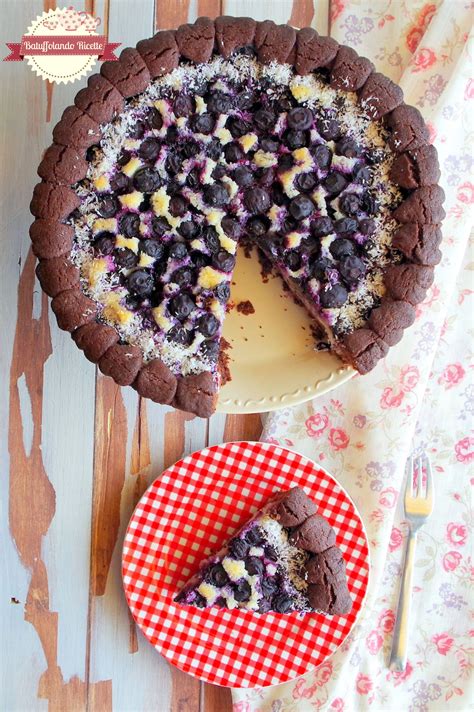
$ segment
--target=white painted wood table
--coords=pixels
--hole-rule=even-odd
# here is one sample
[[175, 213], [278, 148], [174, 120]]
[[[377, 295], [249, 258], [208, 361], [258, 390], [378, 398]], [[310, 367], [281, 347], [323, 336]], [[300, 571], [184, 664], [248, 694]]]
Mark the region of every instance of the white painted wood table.
[[[54, 87], [35, 76], [26, 63], [1, 64], [1, 250], [0, 310], [2, 327], [0, 397], [1, 469], [1, 649], [0, 709], [10, 712], [37, 710], [127, 710], [168, 712], [225, 712], [231, 708], [230, 691], [202, 684], [169, 665], [145, 640], [129, 616], [121, 585], [120, 558], [125, 526], [140, 495], [161, 471], [187, 452], [230, 439], [258, 439], [261, 429], [260, 416], [214, 416], [206, 421], [143, 400], [130, 388], [122, 389], [98, 373], [55, 322], [48, 303], [35, 278], [35, 259], [29, 247], [28, 229], [31, 219], [28, 208], [42, 151], [51, 142], [51, 129], [84, 81]], [[250, 15], [257, 19], [271, 18], [298, 26], [312, 24], [322, 31], [327, 29], [328, 1], [306, 0], [231, 0], [81, 0], [74, 5], [102, 18], [101, 30], [126, 47], [162, 28], [171, 28], [201, 15]], [[33, 19], [43, 11], [56, 6], [54, 0], [0, 0], [2, 42], [18, 40]]]

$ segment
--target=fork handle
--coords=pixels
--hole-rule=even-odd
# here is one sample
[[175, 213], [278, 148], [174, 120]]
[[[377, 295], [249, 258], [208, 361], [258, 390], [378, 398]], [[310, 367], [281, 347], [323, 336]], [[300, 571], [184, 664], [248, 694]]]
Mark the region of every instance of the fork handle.
[[401, 582], [395, 627], [389, 664], [390, 669], [396, 671], [404, 671], [407, 660], [409, 614], [410, 616], [412, 585], [412, 578], [414, 562], [414, 556], [416, 540], [416, 533], [410, 529], [407, 541], [403, 573]]

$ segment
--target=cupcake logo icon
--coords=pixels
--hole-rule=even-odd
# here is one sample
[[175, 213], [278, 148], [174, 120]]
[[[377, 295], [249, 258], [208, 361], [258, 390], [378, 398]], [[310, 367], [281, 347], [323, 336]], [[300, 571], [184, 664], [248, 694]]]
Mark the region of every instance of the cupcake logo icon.
[[99, 34], [101, 19], [86, 12], [77, 10], [72, 6], [45, 11], [33, 21], [19, 43], [6, 43], [10, 53], [3, 61], [20, 61], [24, 59], [37, 75], [52, 82], [66, 84], [87, 75], [98, 61], [118, 59], [113, 52], [121, 43], [108, 43], [105, 35]]

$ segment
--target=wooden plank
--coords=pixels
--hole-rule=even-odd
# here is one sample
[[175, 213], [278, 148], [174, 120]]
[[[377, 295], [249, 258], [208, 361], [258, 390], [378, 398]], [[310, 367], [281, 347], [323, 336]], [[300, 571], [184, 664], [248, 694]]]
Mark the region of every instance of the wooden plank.
[[[29, 250], [28, 227], [31, 220], [28, 207], [41, 153], [51, 140], [51, 127], [45, 119], [56, 119], [52, 90], [24, 64], [3, 64], [2, 159], [1, 176], [2, 200], [10, 209], [2, 227], [2, 310], [2, 372], [11, 376], [1, 381], [1, 423], [9, 427], [8, 455], [2, 443], [1, 461], [11, 477], [2, 479], [2, 502], [9, 502], [9, 519], [2, 519], [2, 539], [8, 574], [2, 581], [2, 602], [19, 600], [12, 617], [12, 604], [2, 612], [3, 648], [11, 651], [3, 667], [2, 702], [8, 710], [24, 710], [49, 709], [77, 709], [84, 705], [85, 693], [85, 645], [87, 626], [87, 607], [90, 495], [92, 453], [94, 372], [72, 346], [69, 337], [50, 324], [48, 300], [40, 291], [34, 276], [34, 259]], [[12, 5], [2, 18], [2, 42], [21, 36], [27, 26], [47, 6], [37, 1]], [[60, 92], [63, 108], [77, 90], [63, 87]]]

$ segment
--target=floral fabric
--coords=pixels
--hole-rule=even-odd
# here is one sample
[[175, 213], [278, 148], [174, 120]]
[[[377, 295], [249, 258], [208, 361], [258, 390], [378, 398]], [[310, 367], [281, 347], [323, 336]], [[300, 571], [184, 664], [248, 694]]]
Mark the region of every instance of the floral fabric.
[[[474, 196], [472, 141], [472, 117], [474, 110], [474, 81], [469, 73], [472, 63], [471, 4], [462, 0], [439, 2], [363, 0], [356, 2], [333, 0], [331, 7], [331, 34], [338, 40], [352, 45], [404, 88], [406, 101], [422, 109], [439, 153], [446, 199], [442, 264], [436, 269], [435, 282], [423, 304], [418, 309], [418, 320], [384, 362], [366, 377], [356, 377], [334, 392], [303, 405], [271, 414], [266, 420], [263, 438], [295, 449], [321, 463], [343, 484], [358, 506], [367, 529], [371, 552], [372, 571], [366, 606], [354, 630], [340, 649], [319, 668], [292, 682], [272, 688], [233, 691], [234, 712], [284, 712], [372, 710], [420, 712], [431, 710], [466, 710], [472, 708], [472, 625], [468, 613], [472, 599], [472, 484], [474, 383], [470, 380], [474, 289], [469, 244]], [[435, 512], [418, 535], [407, 668], [403, 673], [391, 673], [386, 666], [392, 640], [407, 525], [403, 520], [402, 491], [406, 457], [420, 447], [431, 456], [435, 479]]]

